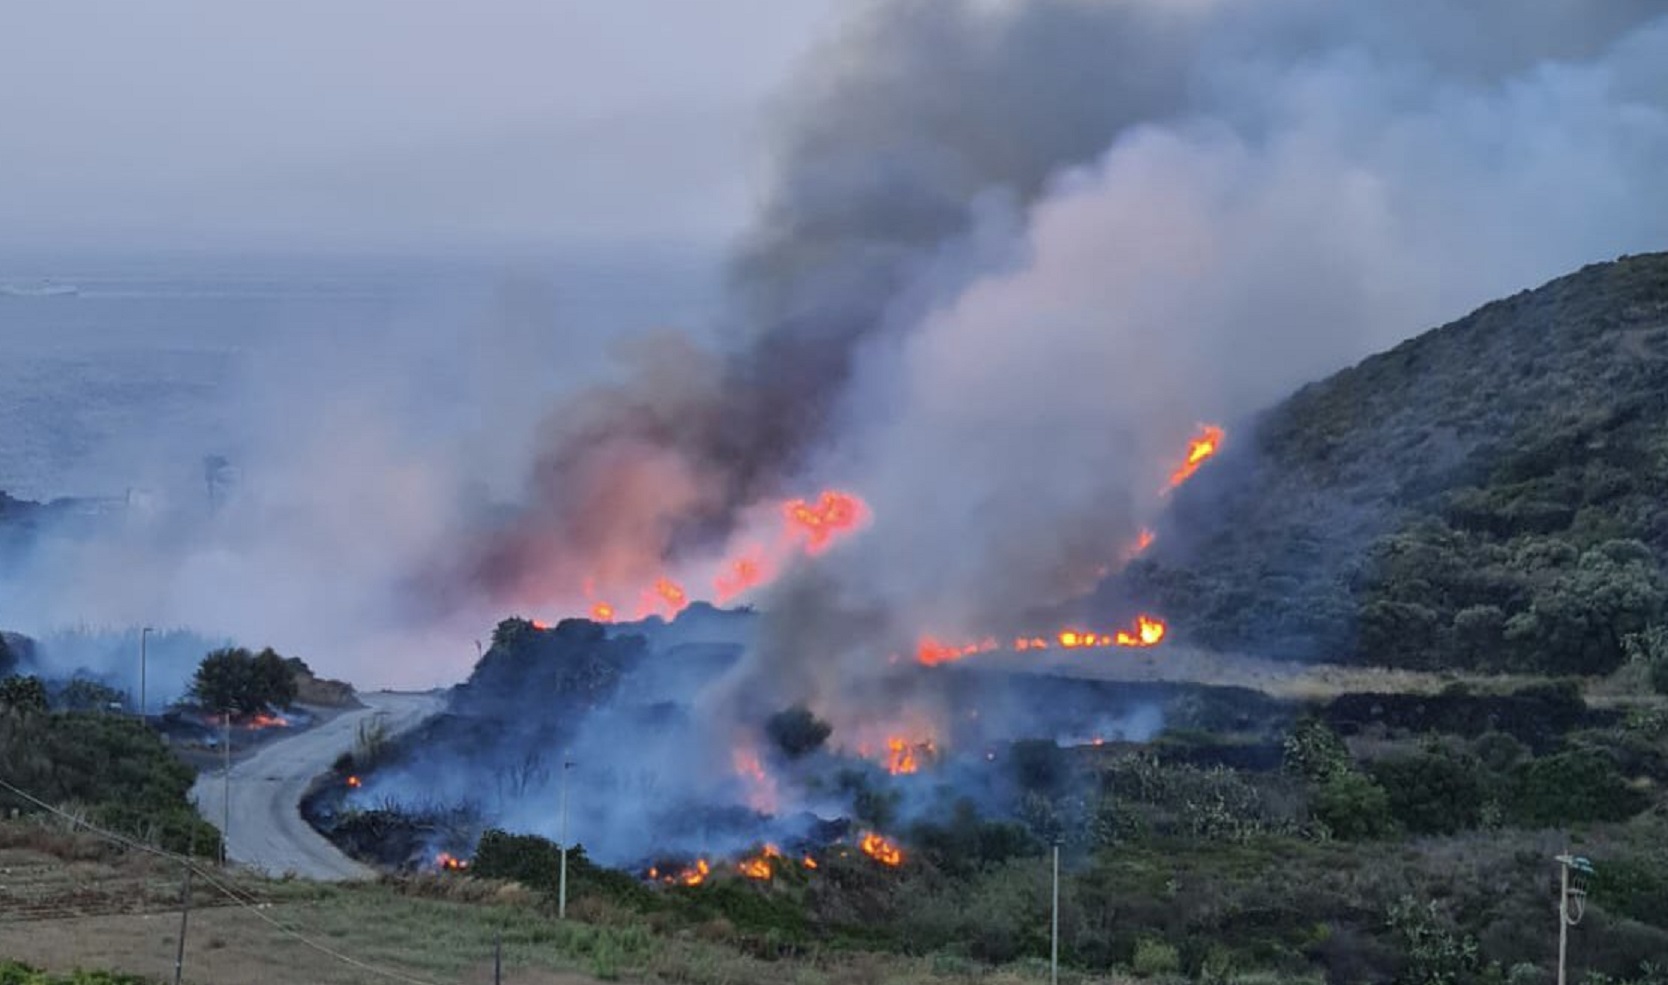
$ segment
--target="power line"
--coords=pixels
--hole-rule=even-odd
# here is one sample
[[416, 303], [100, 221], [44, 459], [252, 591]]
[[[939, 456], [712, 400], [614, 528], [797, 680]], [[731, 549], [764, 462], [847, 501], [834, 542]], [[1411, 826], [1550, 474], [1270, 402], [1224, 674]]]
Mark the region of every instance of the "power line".
[[239, 906], [291, 939], [328, 957], [365, 972], [407, 985], [439, 985], [439, 983], [369, 964], [314, 940], [264, 912], [252, 898], [246, 898], [204, 870], [188, 857], [138, 842], [121, 834], [103, 829], [44, 801], [0, 778], [0, 788], [107, 841], [180, 864]]

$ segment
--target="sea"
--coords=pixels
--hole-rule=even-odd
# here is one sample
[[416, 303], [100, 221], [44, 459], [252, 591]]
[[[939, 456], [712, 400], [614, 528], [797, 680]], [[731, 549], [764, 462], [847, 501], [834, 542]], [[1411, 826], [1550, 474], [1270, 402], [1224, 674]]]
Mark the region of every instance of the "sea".
[[[611, 248], [509, 258], [172, 255], [0, 257], [0, 285], [24, 288], [19, 294], [0, 292], [0, 491], [25, 499], [122, 497], [145, 466], [129, 450], [147, 447], [156, 434], [188, 435], [206, 451], [235, 441], [234, 388], [266, 354], [308, 339], [325, 342], [370, 337], [398, 346], [403, 332], [433, 338], [436, 323], [450, 323], [458, 345], [471, 345], [471, 327], [512, 316], [588, 342], [573, 346], [562, 372], [579, 377], [607, 361], [611, 342], [653, 329], [710, 327], [719, 304], [717, 257], [695, 249]], [[75, 288], [74, 294], [28, 294], [42, 283]]]

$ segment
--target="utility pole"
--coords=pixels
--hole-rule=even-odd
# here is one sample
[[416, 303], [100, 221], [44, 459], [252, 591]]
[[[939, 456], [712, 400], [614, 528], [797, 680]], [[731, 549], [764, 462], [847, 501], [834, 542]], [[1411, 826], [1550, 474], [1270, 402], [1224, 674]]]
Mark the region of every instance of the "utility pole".
[[182, 910], [174, 973], [174, 985], [181, 985], [187, 926], [191, 897], [191, 881], [192, 871], [188, 862], [186, 866], [182, 902]]
[[1566, 985], [1568, 929], [1578, 924], [1584, 915], [1586, 891], [1578, 884], [1572, 886], [1571, 874], [1573, 869], [1578, 877], [1591, 875], [1593, 871], [1591, 864], [1586, 858], [1562, 854], [1554, 859], [1560, 864], [1559, 926], [1558, 985]]
[[147, 720], [148, 707], [146, 697], [147, 660], [147, 635], [154, 630], [148, 626], [141, 629], [141, 668], [139, 704], [139, 716], [142, 723]]
[[223, 867], [227, 864], [229, 855], [230, 815], [231, 726], [232, 711], [228, 708], [225, 712], [223, 727], [223, 816], [221, 853], [221, 863]]
[[564, 757], [562, 766], [560, 840], [560, 860], [558, 918], [565, 920], [567, 889], [568, 835], [568, 773], [574, 763]]
[[1051, 985], [1058, 985], [1059, 965], [1059, 877], [1060, 845], [1057, 839], [1053, 846], [1053, 879], [1052, 902], [1051, 943]]

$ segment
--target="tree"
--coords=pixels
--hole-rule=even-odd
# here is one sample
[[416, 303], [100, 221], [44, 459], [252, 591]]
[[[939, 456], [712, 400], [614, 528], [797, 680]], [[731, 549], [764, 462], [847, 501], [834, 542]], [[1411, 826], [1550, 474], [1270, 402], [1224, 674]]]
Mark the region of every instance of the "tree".
[[1476, 762], [1467, 756], [1454, 754], [1445, 749], [1432, 748], [1420, 753], [1393, 756], [1371, 764], [1373, 777], [1387, 794], [1390, 814], [1413, 832], [1421, 834], [1448, 834], [1475, 827], [1480, 820], [1483, 801], [1483, 791]]
[[1312, 808], [1316, 819], [1325, 824], [1334, 837], [1345, 840], [1361, 840], [1382, 837], [1391, 831], [1388, 795], [1383, 788], [1366, 776], [1354, 771], [1338, 772], [1316, 787]]
[[0, 681], [0, 705], [19, 710], [46, 711], [48, 707], [48, 694], [42, 681], [36, 676], [12, 676]]
[[297, 686], [292, 669], [271, 647], [254, 654], [243, 648], [226, 648], [213, 651], [204, 658], [193, 679], [190, 694], [199, 705], [212, 711], [228, 709], [243, 714], [253, 714], [271, 706], [287, 708], [295, 701]]
[[798, 759], [820, 748], [832, 732], [832, 725], [817, 718], [804, 706], [800, 704], [771, 716], [765, 725], [766, 736], [790, 759]]
[[88, 678], [76, 677], [58, 691], [57, 702], [63, 709], [74, 711], [104, 711], [125, 706], [128, 697], [122, 692]]

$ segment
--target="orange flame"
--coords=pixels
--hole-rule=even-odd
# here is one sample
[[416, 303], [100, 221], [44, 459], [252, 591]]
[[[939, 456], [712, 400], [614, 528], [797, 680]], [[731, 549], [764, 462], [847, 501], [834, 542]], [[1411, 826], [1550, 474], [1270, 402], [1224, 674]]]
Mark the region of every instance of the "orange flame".
[[262, 713], [258, 713], [245, 720], [244, 727], [255, 730], [277, 727], [287, 727], [291, 724], [287, 719], [281, 716]]
[[1114, 642], [1116, 646], [1144, 648], [1155, 646], [1163, 640], [1167, 632], [1167, 625], [1161, 621], [1145, 615], [1137, 616], [1137, 628], [1134, 634], [1123, 631], [1117, 633]]
[[687, 594], [682, 586], [666, 577], [659, 577], [651, 588], [643, 592], [638, 613], [640, 618], [646, 618], [650, 615], [659, 613], [668, 619], [673, 618], [689, 604]]
[[810, 855], [808, 854], [803, 857], [802, 862], [803, 866], [809, 870], [815, 870], [819, 868], [819, 863]]
[[765, 583], [770, 577], [770, 569], [760, 551], [754, 549], [742, 556], [727, 562], [722, 571], [714, 578], [715, 599], [721, 604], [725, 604], [748, 591]]
[[1190, 442], [1184, 462], [1172, 472], [1168, 485], [1169, 490], [1178, 487], [1190, 479], [1204, 463], [1219, 451], [1225, 436], [1224, 429], [1215, 425], [1202, 425], [1198, 436]]
[[1127, 562], [1143, 555], [1152, 545], [1156, 540], [1156, 534], [1150, 529], [1143, 528], [1139, 533], [1136, 541], [1125, 550], [1123, 559]]
[[767, 772], [758, 753], [746, 745], [735, 747], [732, 753], [732, 763], [735, 771], [747, 786], [749, 807], [762, 814], [775, 814], [778, 808], [779, 797], [776, 783]]
[[590, 605], [589, 616], [593, 621], [601, 623], [612, 623], [615, 618], [615, 607], [605, 602], [597, 602]]
[[781, 857], [781, 851], [775, 846], [767, 843], [758, 854], [742, 860], [737, 863], [738, 871], [748, 878], [761, 881], [769, 881], [773, 875], [771, 860]]
[[888, 752], [885, 762], [886, 768], [891, 775], [906, 775], [918, 773], [921, 764], [917, 755], [931, 757], [936, 749], [930, 740], [914, 743], [902, 737], [891, 737], [887, 739]]
[[944, 644], [931, 637], [923, 637], [917, 644], [916, 660], [924, 665], [929, 666], [955, 661], [974, 654], [993, 651], [1000, 648], [997, 639], [989, 638], [975, 643], [958, 646]]
[[550, 625], [537, 620], [532, 620], [531, 624], [534, 629], [538, 631], [544, 631], [550, 629]]
[[853, 531], [867, 519], [868, 509], [863, 500], [853, 494], [832, 490], [823, 492], [814, 503], [799, 498], [785, 503], [782, 511], [789, 525], [790, 536], [803, 540], [807, 552], [813, 555], [822, 553], [840, 536]]
[[[698, 859], [693, 865], [665, 876], [661, 880], [670, 885], [680, 885], [692, 887], [701, 885], [712, 871], [710, 865], [706, 859]], [[655, 877], [655, 870], [651, 870], [651, 878]]]
[[861, 837], [860, 848], [865, 854], [886, 866], [896, 867], [902, 864], [903, 852], [896, 844], [876, 833], [870, 832]]
[[[1020, 652], [1047, 650], [1056, 646], [1062, 649], [1149, 648], [1156, 646], [1166, 637], [1168, 630], [1166, 623], [1154, 617], [1143, 614], [1138, 616], [1132, 629], [1116, 631], [1112, 633], [1099, 633], [1067, 629], [1058, 632], [1052, 641], [1040, 636], [1018, 637], [1012, 641], [1011, 648]], [[928, 636], [917, 645], [916, 659], [923, 665], [932, 666], [955, 661], [969, 655], [991, 651], [999, 648], [992, 639], [959, 647], [946, 645]]]
[[358, 789], [362, 787], [362, 779], [356, 775], [352, 775], [346, 778], [345, 785], [351, 789]]
[[438, 868], [443, 871], [466, 871], [470, 866], [470, 861], [462, 859], [445, 852], [440, 852], [436, 858], [435, 863]]

